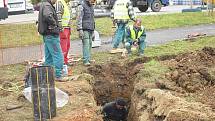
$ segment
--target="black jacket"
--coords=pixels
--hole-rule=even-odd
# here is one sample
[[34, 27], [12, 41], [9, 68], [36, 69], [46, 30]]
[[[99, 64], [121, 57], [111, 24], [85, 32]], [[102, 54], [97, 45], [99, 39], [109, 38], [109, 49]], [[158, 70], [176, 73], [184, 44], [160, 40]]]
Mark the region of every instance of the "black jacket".
[[77, 14], [78, 14], [77, 17], [77, 28], [78, 32], [80, 30], [85, 30], [94, 31], [95, 27], [94, 14], [94, 9], [92, 5], [88, 5], [90, 4], [85, 1], [87, 0], [83, 0], [83, 1], [80, 2], [82, 3], [79, 3]]
[[126, 121], [127, 119], [128, 112], [126, 108], [121, 109], [117, 109], [116, 107], [116, 103], [115, 102], [111, 102], [109, 103], [104, 105], [103, 110], [102, 108], [102, 112], [104, 115], [104, 121], [107, 121], [111, 119], [111, 120], [116, 121]]
[[52, 4], [50, 0], [45, 0], [41, 3], [38, 17], [38, 32], [42, 35], [59, 35], [59, 26], [57, 16], [55, 9], [55, 8]]

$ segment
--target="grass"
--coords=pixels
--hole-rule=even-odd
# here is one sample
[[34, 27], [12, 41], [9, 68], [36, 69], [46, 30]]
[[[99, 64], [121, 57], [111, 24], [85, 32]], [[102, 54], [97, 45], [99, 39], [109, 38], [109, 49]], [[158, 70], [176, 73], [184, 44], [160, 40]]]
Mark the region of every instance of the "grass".
[[[201, 24], [205, 24], [214, 23], [215, 19], [211, 16], [207, 16], [206, 13], [198, 12], [196, 13], [181, 13], [171, 14], [159, 15], [141, 16], [140, 18], [143, 20], [143, 24], [147, 30], [151, 30], [164, 28], [168, 28], [184, 26], [196, 25]], [[0, 25], [0, 48], [4, 48], [21, 46], [25, 46], [34, 45], [42, 43], [42, 38], [38, 35], [37, 30], [35, 24], [8, 24], [4, 25]], [[107, 18], [99, 18], [95, 19], [96, 23], [96, 30], [99, 31], [99, 32], [101, 36], [110, 36], [114, 34], [115, 29], [112, 28], [112, 22], [110, 18], [106, 17]], [[79, 39], [78, 38], [78, 34], [76, 30], [75, 25], [76, 22], [74, 20], [72, 27], [72, 31], [71, 40]]]
[[169, 69], [167, 66], [163, 65], [158, 61], [154, 60], [152, 60], [144, 64], [144, 69], [139, 72], [137, 76], [137, 79], [140, 80], [144, 80], [146, 82], [155, 82], [155, 81], [160, 79], [162, 76], [160, 75], [163, 75], [170, 70]]
[[181, 53], [188, 52], [201, 49], [206, 46], [211, 47], [215, 47], [215, 36], [211, 36], [213, 37], [206, 37], [197, 39], [195, 42], [187, 41], [176, 41], [170, 42], [166, 44], [150, 47], [146, 48], [145, 51], [145, 55], [148, 56], [153, 56], [170, 55], [175, 55]]
[[[145, 50], [145, 56], [151, 57], [153, 56], [172, 55], [176, 55], [176, 54], [188, 52], [197, 50], [201, 49], [206, 46], [213, 47], [215, 47], [215, 36], [211, 36], [213, 37], [206, 37], [197, 39], [195, 42], [185, 41], [176, 41], [170, 42], [166, 44], [151, 47], [147, 47]], [[21, 64], [15, 64], [17, 65], [1, 66], [0, 69], [0, 75], [4, 75], [0, 77], [0, 80], [8, 80], [19, 79], [23, 78], [25, 71], [25, 65]], [[96, 64], [101, 64], [113, 61], [123, 62], [121, 58], [120, 54], [110, 54], [107, 52], [98, 52], [100, 53], [95, 53], [92, 55], [94, 60], [96, 60]], [[83, 62], [80, 62], [72, 68], [73, 75], [74, 74], [80, 74], [85, 68], [82, 63]], [[132, 55], [131, 59], [135, 59], [137, 57], [136, 55]], [[149, 65], [154, 63], [156, 66], [157, 67], [158, 67], [155, 62], [153, 62], [153, 61], [149, 63]]]
[[2, 80], [3, 81], [21, 80], [22, 80], [24, 76], [25, 72], [25, 65], [23, 64], [13, 64], [15, 65], [1, 66], [0, 69], [0, 76], [1, 74], [0, 81]]

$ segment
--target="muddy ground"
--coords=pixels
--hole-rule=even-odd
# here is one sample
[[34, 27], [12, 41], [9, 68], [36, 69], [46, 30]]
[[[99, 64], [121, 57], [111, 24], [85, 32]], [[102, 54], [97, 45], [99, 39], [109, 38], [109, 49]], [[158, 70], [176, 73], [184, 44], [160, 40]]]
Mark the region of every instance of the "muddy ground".
[[[58, 87], [69, 94], [70, 99], [69, 103], [62, 109], [58, 109], [58, 116], [52, 120], [57, 121], [102, 121], [101, 106], [108, 102], [112, 101], [119, 97], [123, 97], [128, 103], [129, 114], [128, 121], [215, 121], [215, 48], [206, 47], [201, 50], [177, 55], [167, 55], [159, 57], [147, 57], [137, 58], [133, 60], [113, 61], [103, 64], [95, 64], [87, 68], [86, 74], [82, 74], [76, 78], [73, 77], [69, 82], [57, 83]], [[0, 94], [1, 98], [0, 105], [1, 112], [0, 117], [0, 121], [29, 121], [33, 120], [31, 104], [23, 98], [17, 98], [18, 96], [13, 95], [4, 90], [0, 90]], [[152, 60], [156, 60], [163, 66], [168, 67], [168, 71], [153, 80], [145, 80], [149, 75], [142, 74], [148, 69], [143, 65]], [[11, 111], [6, 110], [6, 100], [12, 97], [14, 97], [10, 104], [22, 105], [22, 107]], [[5, 81], [4, 83], [5, 88], [12, 86]], [[143, 78], [139, 79], [139, 75], [143, 75]]]
[[[177, 55], [164, 56], [160, 57], [142, 58], [138, 58], [131, 62], [121, 63], [117, 63], [113, 62], [108, 64], [100, 65], [96, 65], [92, 67], [88, 68], [88, 72], [95, 77], [94, 81], [93, 86], [95, 97], [98, 105], [102, 105], [107, 102], [112, 101], [118, 97], [122, 97], [126, 99], [129, 105], [130, 111], [128, 119], [130, 121], [183, 121], [181, 120], [190, 121], [211, 121], [215, 120], [215, 102], [214, 104], [215, 96], [215, 90], [214, 86], [215, 82], [215, 48], [206, 47], [201, 50], [194, 52]], [[169, 68], [169, 72], [161, 76], [161, 78], [156, 79], [149, 82], [144, 81], [144, 79], [138, 80], [136, 75], [141, 73], [141, 70], [144, 70], [144, 63], [148, 62], [153, 59], [158, 61]]]

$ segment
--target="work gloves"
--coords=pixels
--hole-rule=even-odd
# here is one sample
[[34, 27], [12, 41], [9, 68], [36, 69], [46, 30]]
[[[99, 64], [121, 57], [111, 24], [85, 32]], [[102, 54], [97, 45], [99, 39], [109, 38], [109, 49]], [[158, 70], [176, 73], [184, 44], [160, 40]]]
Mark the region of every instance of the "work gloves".
[[83, 40], [84, 38], [84, 34], [83, 30], [79, 30], [79, 38]]
[[138, 46], [140, 44], [139, 39], [135, 40], [134, 39], [133, 44], [134, 46]]
[[[84, 31], [83, 30], [79, 30], [79, 37], [82, 41], [84, 38]], [[95, 35], [93, 31], [92, 33], [92, 41], [96, 40], [95, 39]]]

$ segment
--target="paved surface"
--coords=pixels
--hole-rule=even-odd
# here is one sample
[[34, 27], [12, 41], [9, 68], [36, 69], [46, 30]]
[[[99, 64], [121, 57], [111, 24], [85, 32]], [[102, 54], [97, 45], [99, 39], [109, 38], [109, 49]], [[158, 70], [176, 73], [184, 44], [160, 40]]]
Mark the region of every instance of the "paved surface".
[[[179, 39], [183, 39], [183, 38], [187, 37], [187, 35], [192, 33], [199, 32], [204, 33], [208, 35], [215, 35], [215, 30], [214, 32], [215, 24], [208, 24], [206, 25], [201, 25], [185, 27], [176, 28], [166, 29], [155, 30], [147, 32], [147, 40], [146, 38], [147, 46], [149, 46], [156, 45], [165, 43], [171, 41]], [[12, 64], [22, 62], [26, 60], [30, 60], [41, 59], [43, 50], [43, 45], [39, 45], [37, 46], [32, 46], [28, 47], [16, 48], [4, 49], [0, 50], [0, 65], [5, 64]], [[93, 52], [106, 52], [110, 50], [111, 48], [111, 43], [112, 37], [104, 37], [106, 38], [101, 38], [102, 42], [102, 46], [97, 48], [93, 48], [92, 51]], [[71, 44], [70, 53], [73, 54], [81, 55], [82, 53], [82, 45], [81, 40], [74, 40], [76, 41], [72, 41]]]
[[[16, 24], [23, 23], [31, 23], [36, 21], [38, 16], [38, 11], [36, 11], [33, 13], [24, 14], [18, 15], [11, 15], [5, 20], [1, 20], [0, 23], [1, 24], [18, 23]], [[162, 7], [162, 8], [160, 12], [152, 12], [150, 8], [149, 8], [147, 12], [140, 12], [136, 7], [135, 10], [137, 13], [137, 15], [143, 16], [144, 15], [151, 15], [164, 14], [175, 13], [179, 13], [184, 9], [190, 8], [190, 6], [184, 5], [172, 5], [174, 6], [170, 6]], [[98, 16], [108, 16], [110, 13], [106, 11], [97, 9], [95, 9], [95, 15]], [[194, 8], [197, 7], [199, 6], [194, 6]]]

